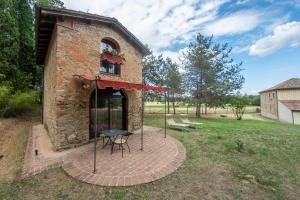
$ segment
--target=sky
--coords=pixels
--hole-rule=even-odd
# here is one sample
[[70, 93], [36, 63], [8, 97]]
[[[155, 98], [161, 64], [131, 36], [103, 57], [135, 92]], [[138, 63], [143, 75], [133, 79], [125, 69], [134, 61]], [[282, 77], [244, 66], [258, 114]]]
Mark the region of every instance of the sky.
[[214, 35], [214, 41], [218, 43], [228, 43], [233, 49], [231, 55], [235, 62], [243, 62], [242, 68], [245, 79], [245, 83], [241, 91], [248, 94], [258, 94], [259, 91], [263, 90], [290, 78], [300, 77], [300, 0], [125, 0], [62, 0], [67, 8], [116, 18], [145, 44], [149, 45], [155, 55], [163, 54], [181, 65], [180, 58], [190, 42], [194, 40], [196, 35], [200, 33], [206, 36]]

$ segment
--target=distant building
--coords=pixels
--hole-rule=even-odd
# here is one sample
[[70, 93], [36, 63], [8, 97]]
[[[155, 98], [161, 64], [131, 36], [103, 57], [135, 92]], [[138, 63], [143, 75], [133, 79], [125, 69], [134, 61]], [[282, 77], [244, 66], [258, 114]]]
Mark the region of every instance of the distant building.
[[300, 124], [300, 78], [292, 78], [277, 85], [268, 89], [264, 90], [260, 92], [261, 106], [261, 112], [262, 116], [269, 118], [287, 122], [295, 124]]

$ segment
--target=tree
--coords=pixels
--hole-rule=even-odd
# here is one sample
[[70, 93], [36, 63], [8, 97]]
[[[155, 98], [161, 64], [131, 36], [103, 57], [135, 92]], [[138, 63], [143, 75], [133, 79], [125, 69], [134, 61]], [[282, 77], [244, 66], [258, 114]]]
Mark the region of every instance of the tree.
[[59, 0], [34, 0], [30, 1], [26, 0], [0, 0], [0, 30], [1, 28], [0, 37], [0, 84], [9, 85], [12, 87], [12, 91], [29, 89], [40, 85], [41, 75], [41, 67], [35, 64], [34, 51], [35, 44], [34, 35], [34, 24], [33, 11], [34, 5], [41, 5], [59, 7], [63, 7], [63, 3]]
[[185, 75], [186, 79], [185, 80], [186, 86], [193, 96], [196, 102], [196, 116], [200, 117], [201, 114], [200, 109], [202, 104], [206, 106], [221, 106], [225, 104], [229, 95], [231, 95], [242, 87], [244, 82], [244, 78], [241, 74], [242, 69], [241, 68], [242, 63], [234, 63], [234, 62], [230, 55], [232, 48], [228, 47], [227, 43], [221, 45], [213, 43], [213, 36], [209, 37], [205, 37], [200, 34], [198, 34], [195, 41], [189, 45], [188, 49], [183, 55], [183, 63], [186, 71]]
[[143, 59], [142, 62], [142, 67], [143, 79], [144, 84], [153, 85], [163, 85], [165, 77], [164, 76], [164, 68], [165, 62], [162, 56], [162, 55], [157, 56], [157, 57], [152, 54]]
[[237, 120], [242, 120], [243, 114], [244, 114], [246, 105], [249, 103], [248, 98], [245, 96], [241, 96], [239, 93], [238, 95], [231, 97], [230, 104], [233, 112]]
[[28, 1], [26, 0], [18, 0], [18, 6], [19, 38], [19, 42], [20, 40], [19, 47], [19, 66], [21, 71], [22, 71], [28, 82], [28, 83], [24, 84], [29, 87], [33, 87], [35, 85], [36, 73], [34, 54], [34, 47], [35, 43], [34, 40], [33, 17], [32, 10]]
[[18, 60], [19, 54], [18, 56], [19, 48], [19, 31], [18, 26], [17, 9], [17, 5], [15, 1], [11, 0], [0, 0], [0, 30], [1, 28], [0, 35], [0, 84], [7, 83], [15, 85], [17, 78], [17, 73], [19, 69]]
[[[169, 90], [170, 95], [171, 93], [171, 98], [173, 110], [173, 113], [176, 114], [175, 106], [176, 98], [176, 94], [178, 94], [182, 93], [182, 87], [181, 89], [182, 81], [182, 76], [180, 72], [179, 71], [179, 66], [175, 63], [169, 58], [168, 58], [164, 61], [165, 63], [165, 71], [164, 69], [165, 75], [164, 74], [165, 80], [163, 81]], [[168, 114], [169, 112], [169, 105], [168, 107]]]
[[[142, 66], [143, 66], [143, 70], [144, 84], [150, 85], [163, 86], [168, 88], [167, 108], [167, 112], [170, 113], [170, 100], [169, 95], [171, 95], [171, 100], [174, 114], [176, 113], [175, 106], [176, 96], [181, 93], [181, 85], [182, 79], [181, 75], [179, 71], [179, 66], [175, 63], [169, 58], [164, 59], [162, 55], [156, 56], [152, 54], [143, 59]], [[151, 99], [162, 99], [162, 95], [155, 93], [148, 93], [145, 95], [148, 100]]]
[[47, 6], [60, 8], [64, 8], [64, 3], [62, 1], [58, 0], [33, 0], [33, 3], [39, 6]]

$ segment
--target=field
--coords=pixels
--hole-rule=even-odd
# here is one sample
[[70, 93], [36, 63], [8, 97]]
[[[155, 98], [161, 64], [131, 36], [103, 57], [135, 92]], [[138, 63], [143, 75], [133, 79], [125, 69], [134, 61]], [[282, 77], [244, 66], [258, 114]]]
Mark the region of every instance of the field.
[[[146, 102], [145, 105], [145, 113], [154, 114], [160, 114], [165, 112], [165, 105], [161, 103], [157, 102]], [[211, 108], [207, 108], [207, 114], [214, 114], [221, 115], [219, 114], [226, 115], [231, 115], [232, 113], [232, 111], [230, 107], [225, 107], [227, 108], [216, 108], [218, 109]], [[191, 114], [195, 113], [196, 112], [196, 108], [194, 106], [190, 106], [182, 105], [178, 104], [177, 106], [176, 104], [176, 113]], [[256, 113], [257, 111], [258, 106], [247, 106], [245, 109], [245, 113]], [[173, 113], [173, 108], [170, 102], [170, 113]]]
[[[60, 168], [47, 171], [33, 177], [23, 180], [19, 179], [26, 142], [26, 138], [31, 124], [39, 122], [39, 117], [26, 117], [16, 119], [0, 119], [0, 155], [5, 155], [0, 160], [0, 199], [299, 199], [300, 193], [300, 126], [271, 121], [245, 120], [240, 121], [229, 119], [200, 119], [204, 124], [203, 128], [197, 131], [193, 129], [185, 133], [168, 129], [168, 134], [176, 138], [183, 143], [187, 151], [187, 159], [181, 167], [174, 173], [160, 180], [147, 184], [130, 187], [123, 187], [113, 188], [96, 186], [82, 183], [70, 177]], [[148, 115], [145, 120], [145, 124], [153, 126], [163, 127], [163, 115]], [[191, 117], [191, 120], [199, 120]]]

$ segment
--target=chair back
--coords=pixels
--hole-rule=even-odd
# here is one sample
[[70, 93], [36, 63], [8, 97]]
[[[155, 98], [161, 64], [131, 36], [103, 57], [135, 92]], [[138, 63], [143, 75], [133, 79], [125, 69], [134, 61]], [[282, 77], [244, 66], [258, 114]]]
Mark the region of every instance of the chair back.
[[191, 123], [189, 119], [188, 120], [188, 115], [186, 114], [180, 114], [181, 116], [181, 120], [182, 122], [187, 124]]
[[181, 121], [186, 124], [189, 124], [191, 122], [186, 118], [181, 118]]
[[126, 132], [128, 133], [121, 135], [121, 139], [125, 139], [126, 142], [132, 134], [133, 135], [134, 134], [130, 132]]
[[176, 124], [176, 123], [173, 118], [169, 118], [171, 119], [167, 119], [167, 123], [168, 125], [172, 125]]

